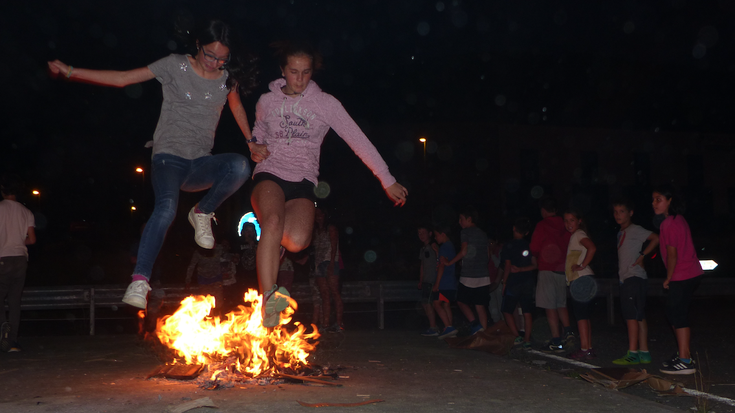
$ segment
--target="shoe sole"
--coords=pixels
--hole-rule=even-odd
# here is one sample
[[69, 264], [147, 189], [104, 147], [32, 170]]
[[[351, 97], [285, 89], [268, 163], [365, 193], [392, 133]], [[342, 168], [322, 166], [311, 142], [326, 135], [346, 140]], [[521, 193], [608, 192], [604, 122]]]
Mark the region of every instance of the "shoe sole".
[[[203, 244], [201, 240], [197, 239], [195, 233], [195, 241], [201, 248], [208, 249], [213, 249], [214, 247], [214, 243], [213, 241], [211, 245], [209, 244]], [[188, 216], [188, 220], [196, 232], [196, 226], [192, 217], [191, 212]]]
[[145, 299], [141, 300], [140, 297], [124, 297], [122, 300], [123, 303], [130, 305], [134, 307], [142, 309], [146, 309], [147, 305], [147, 300]]
[[694, 374], [696, 373], [696, 369], [692, 368], [692, 369], [679, 370], [675, 371], [668, 371], [660, 368], [660, 372], [665, 373], [663, 374], [678, 375], [687, 375]]
[[441, 339], [449, 338], [457, 336], [458, 332], [458, 331], [455, 330], [455, 331], [442, 335], [440, 335], [436, 338]]

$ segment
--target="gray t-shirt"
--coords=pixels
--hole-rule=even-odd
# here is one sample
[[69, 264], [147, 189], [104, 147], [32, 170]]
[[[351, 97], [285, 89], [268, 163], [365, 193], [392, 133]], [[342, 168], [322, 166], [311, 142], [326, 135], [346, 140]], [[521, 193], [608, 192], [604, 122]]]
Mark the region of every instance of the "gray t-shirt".
[[[186, 55], [172, 54], [147, 66], [155, 75], [157, 80], [162, 84], [163, 100], [160, 117], [153, 138], [153, 155], [160, 153], [172, 154], [190, 160], [209, 155], [213, 146], [215, 131], [229, 91], [226, 86], [228, 71], [223, 71], [221, 77], [213, 80], [205, 79], [196, 74]], [[150, 147], [151, 141], [145, 146]]]
[[436, 280], [437, 276], [437, 257], [436, 253], [430, 245], [426, 245], [421, 248], [419, 256], [423, 270], [423, 282], [428, 283], [434, 284]]
[[476, 226], [462, 229], [460, 236], [462, 244], [467, 243], [467, 252], [462, 261], [461, 278], [476, 278], [489, 277], [488, 264], [489, 259], [488, 252], [488, 239], [486, 233]]
[[621, 282], [628, 278], [636, 276], [647, 280], [647, 274], [644, 268], [633, 265], [640, 255], [644, 243], [652, 232], [638, 225], [633, 224], [618, 233], [618, 253], [619, 275]]

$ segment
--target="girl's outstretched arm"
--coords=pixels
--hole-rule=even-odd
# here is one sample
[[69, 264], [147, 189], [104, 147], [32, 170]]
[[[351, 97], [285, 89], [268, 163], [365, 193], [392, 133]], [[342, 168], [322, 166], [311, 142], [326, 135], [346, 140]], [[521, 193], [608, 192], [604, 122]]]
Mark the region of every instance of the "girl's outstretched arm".
[[77, 68], [68, 65], [58, 60], [48, 62], [49, 71], [53, 77], [64, 77], [72, 81], [105, 86], [120, 87], [124, 87], [129, 85], [143, 82], [155, 78], [154, 74], [148, 67], [144, 67], [125, 71], [97, 70]]

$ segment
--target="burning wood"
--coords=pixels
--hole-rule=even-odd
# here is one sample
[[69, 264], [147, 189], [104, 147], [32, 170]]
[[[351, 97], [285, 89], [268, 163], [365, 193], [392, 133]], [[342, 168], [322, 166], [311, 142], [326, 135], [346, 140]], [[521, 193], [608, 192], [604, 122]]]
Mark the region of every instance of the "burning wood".
[[183, 363], [187, 365], [205, 365], [204, 373], [212, 383], [231, 381], [239, 382], [283, 374], [292, 374], [307, 369], [309, 353], [314, 351], [320, 336], [315, 326], [311, 333], [307, 333], [305, 326], [296, 322], [290, 330], [286, 328], [298, 304], [289, 298], [290, 307], [281, 314], [280, 324], [271, 330], [262, 326], [262, 297], [252, 288], [244, 296], [245, 304], [221, 318], [209, 316], [215, 305], [213, 296], [191, 296], [184, 299], [179, 309], [172, 315], [159, 319], [155, 333], [160, 342], [176, 353], [174, 364]]

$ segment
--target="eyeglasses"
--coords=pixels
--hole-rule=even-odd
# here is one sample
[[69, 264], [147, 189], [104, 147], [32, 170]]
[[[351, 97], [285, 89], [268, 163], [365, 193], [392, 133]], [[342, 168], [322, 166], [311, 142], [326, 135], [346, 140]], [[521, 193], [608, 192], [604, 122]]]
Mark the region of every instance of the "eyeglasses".
[[232, 54], [228, 54], [228, 57], [224, 59], [223, 58], [219, 58], [216, 56], [209, 53], [202, 48], [202, 52], [204, 56], [204, 59], [210, 62], [216, 62], [223, 65], [228, 63], [230, 61], [231, 55]]

